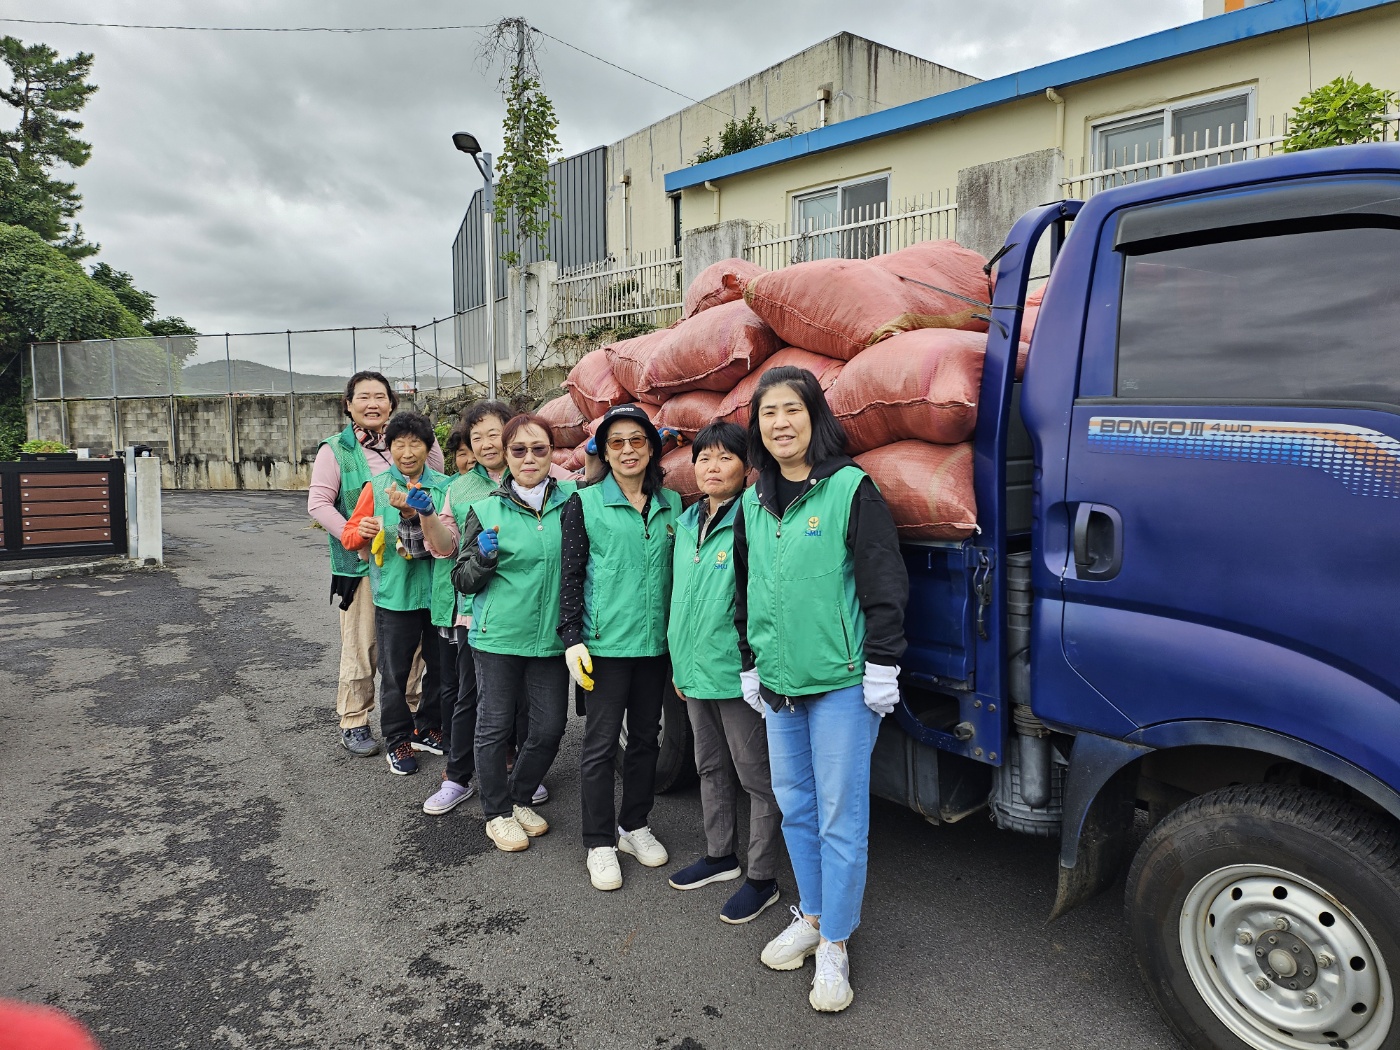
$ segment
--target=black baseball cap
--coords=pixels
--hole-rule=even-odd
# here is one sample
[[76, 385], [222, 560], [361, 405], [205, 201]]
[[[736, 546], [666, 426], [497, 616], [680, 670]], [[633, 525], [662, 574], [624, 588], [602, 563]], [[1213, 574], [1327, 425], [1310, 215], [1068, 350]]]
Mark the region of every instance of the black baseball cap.
[[653, 459], [659, 461], [662, 455], [662, 442], [658, 431], [645, 411], [638, 405], [629, 403], [612, 407], [603, 415], [596, 429], [595, 435], [600, 456], [606, 444], [608, 432], [613, 423], [623, 420], [633, 421], [640, 425], [647, 437], [651, 447]]

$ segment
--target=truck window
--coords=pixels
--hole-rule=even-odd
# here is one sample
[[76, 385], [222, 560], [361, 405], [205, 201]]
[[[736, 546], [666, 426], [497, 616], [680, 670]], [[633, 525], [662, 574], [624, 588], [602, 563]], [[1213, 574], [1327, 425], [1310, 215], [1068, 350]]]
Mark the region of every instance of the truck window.
[[1126, 257], [1119, 327], [1116, 392], [1120, 398], [1237, 399], [1376, 402], [1400, 405], [1400, 228], [1362, 227], [1299, 231], [1268, 236], [1176, 247]]

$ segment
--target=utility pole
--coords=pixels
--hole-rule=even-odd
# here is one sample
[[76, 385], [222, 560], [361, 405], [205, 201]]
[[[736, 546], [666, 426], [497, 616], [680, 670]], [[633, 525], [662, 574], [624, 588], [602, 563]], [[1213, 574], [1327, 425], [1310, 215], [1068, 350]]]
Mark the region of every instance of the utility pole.
[[[523, 235], [518, 236], [519, 258], [521, 345], [521, 397], [528, 393], [528, 352], [525, 245]], [[518, 106], [520, 111], [519, 126], [521, 153], [525, 153], [525, 140], [526, 126], [523, 99], [524, 91], [521, 81], [524, 69], [526, 38], [526, 24], [524, 18], [517, 18], [516, 23], [516, 77]], [[517, 230], [522, 231], [521, 216], [517, 216]]]

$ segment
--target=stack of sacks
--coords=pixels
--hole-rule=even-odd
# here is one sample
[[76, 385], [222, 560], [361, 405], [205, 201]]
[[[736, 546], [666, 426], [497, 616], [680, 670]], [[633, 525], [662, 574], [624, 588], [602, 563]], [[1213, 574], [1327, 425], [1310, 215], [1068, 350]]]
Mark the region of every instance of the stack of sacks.
[[[972, 446], [986, 342], [989, 289], [983, 257], [950, 241], [927, 243], [868, 260], [819, 260], [768, 273], [738, 258], [713, 265], [700, 273], [686, 293], [684, 318], [670, 328], [609, 346], [585, 356], [565, 384], [579, 412], [595, 422], [612, 403], [639, 402], [658, 426], [671, 427], [691, 441], [708, 424], [721, 420], [748, 425], [752, 396], [767, 369], [790, 364], [813, 372], [848, 436], [850, 452], [884, 492], [902, 538], [909, 540], [962, 539], [976, 531]], [[682, 446], [662, 458], [665, 481], [688, 505], [700, 498], [689, 447]], [[1023, 339], [1029, 339], [1039, 295], [1027, 313]], [[1024, 342], [1017, 360], [1018, 378], [1026, 357]], [[559, 408], [560, 422], [578, 423]]]

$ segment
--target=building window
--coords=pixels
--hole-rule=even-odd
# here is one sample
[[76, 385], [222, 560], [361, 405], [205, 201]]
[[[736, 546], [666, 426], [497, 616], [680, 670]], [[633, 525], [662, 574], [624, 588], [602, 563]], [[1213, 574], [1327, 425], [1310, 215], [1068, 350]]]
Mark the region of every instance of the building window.
[[1245, 150], [1229, 148], [1250, 138], [1249, 132], [1254, 120], [1254, 97], [1252, 89], [1182, 101], [1163, 108], [1096, 124], [1092, 139], [1097, 170], [1117, 172], [1104, 177], [1104, 188], [1244, 159]]
[[793, 230], [792, 261], [826, 258], [867, 258], [884, 252], [885, 233], [884, 224], [879, 221], [887, 215], [889, 200], [889, 176], [884, 175], [831, 186], [793, 197]]

